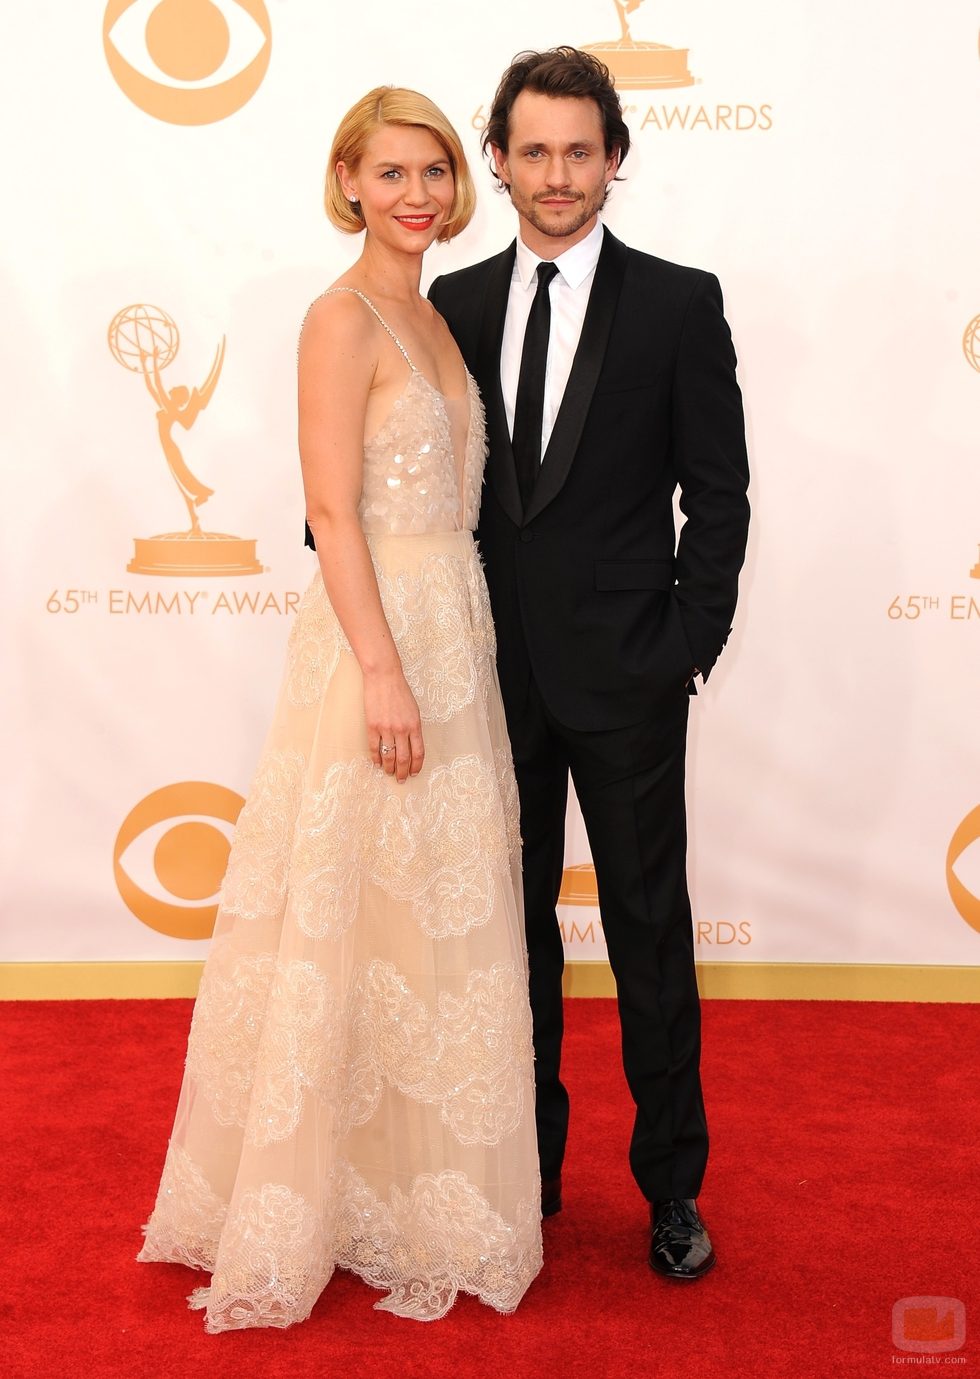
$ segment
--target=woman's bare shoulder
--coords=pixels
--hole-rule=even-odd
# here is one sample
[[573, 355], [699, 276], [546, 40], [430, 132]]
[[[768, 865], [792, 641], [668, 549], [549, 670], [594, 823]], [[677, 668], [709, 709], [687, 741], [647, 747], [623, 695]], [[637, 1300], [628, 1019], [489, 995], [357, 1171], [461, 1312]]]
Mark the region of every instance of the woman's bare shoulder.
[[304, 351], [327, 352], [360, 353], [374, 342], [376, 331], [376, 321], [371, 311], [352, 289], [331, 288], [315, 299], [308, 308], [300, 332], [300, 349]]

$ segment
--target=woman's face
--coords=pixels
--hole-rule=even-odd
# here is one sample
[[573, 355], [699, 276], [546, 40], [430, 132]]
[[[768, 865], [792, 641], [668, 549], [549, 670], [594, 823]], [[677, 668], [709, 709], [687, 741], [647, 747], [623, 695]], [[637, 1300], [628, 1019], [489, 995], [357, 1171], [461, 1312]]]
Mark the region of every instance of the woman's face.
[[339, 162], [337, 168], [345, 195], [357, 197], [368, 233], [398, 252], [421, 253], [438, 237], [449, 215], [455, 191], [451, 162], [444, 148], [429, 130], [413, 126], [383, 126], [369, 140], [360, 163], [353, 170]]

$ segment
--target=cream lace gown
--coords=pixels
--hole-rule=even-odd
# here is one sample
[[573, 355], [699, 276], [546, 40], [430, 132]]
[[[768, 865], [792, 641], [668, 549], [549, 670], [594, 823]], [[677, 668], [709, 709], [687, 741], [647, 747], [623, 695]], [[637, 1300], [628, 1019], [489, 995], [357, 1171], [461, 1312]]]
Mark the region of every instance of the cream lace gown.
[[180, 1262], [212, 1273], [210, 1286], [191, 1294], [191, 1306], [206, 1308], [206, 1330], [288, 1325], [306, 1318], [338, 1265], [387, 1293], [375, 1306], [419, 1321], [442, 1317], [462, 1289], [503, 1312], [512, 1312], [541, 1266], [540, 1187], [535, 1136], [531, 1031], [521, 904], [517, 796], [494, 662], [494, 636], [486, 587], [473, 540], [485, 452], [483, 412], [473, 380], [464, 399], [447, 400], [419, 373], [391, 329], [382, 321], [409, 366], [408, 379], [385, 424], [365, 445], [361, 516], [390, 626], [422, 717], [427, 759], [421, 774], [401, 785], [374, 766], [368, 754], [361, 674], [317, 573], [300, 603], [273, 725], [238, 823], [212, 943], [193, 1016], [184, 1078], [159, 1191], [139, 1260]]

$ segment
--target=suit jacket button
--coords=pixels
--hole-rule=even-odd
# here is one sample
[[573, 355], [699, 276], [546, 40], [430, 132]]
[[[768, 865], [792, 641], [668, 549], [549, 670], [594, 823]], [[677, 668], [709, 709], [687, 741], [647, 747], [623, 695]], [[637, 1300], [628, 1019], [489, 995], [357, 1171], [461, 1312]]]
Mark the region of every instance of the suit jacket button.
[[520, 538], [523, 543], [527, 543], [534, 540], [534, 533], [527, 529], [521, 529]]

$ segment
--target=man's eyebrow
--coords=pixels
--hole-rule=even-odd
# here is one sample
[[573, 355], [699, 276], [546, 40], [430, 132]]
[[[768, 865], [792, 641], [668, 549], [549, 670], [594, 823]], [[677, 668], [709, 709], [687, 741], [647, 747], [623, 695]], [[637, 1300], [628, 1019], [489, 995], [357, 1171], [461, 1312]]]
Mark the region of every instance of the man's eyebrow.
[[[586, 138], [569, 141], [563, 146], [565, 151], [580, 149], [593, 151], [601, 147], [596, 141]], [[530, 140], [517, 145], [518, 151], [527, 151], [546, 147], [546, 141], [536, 140]]]

